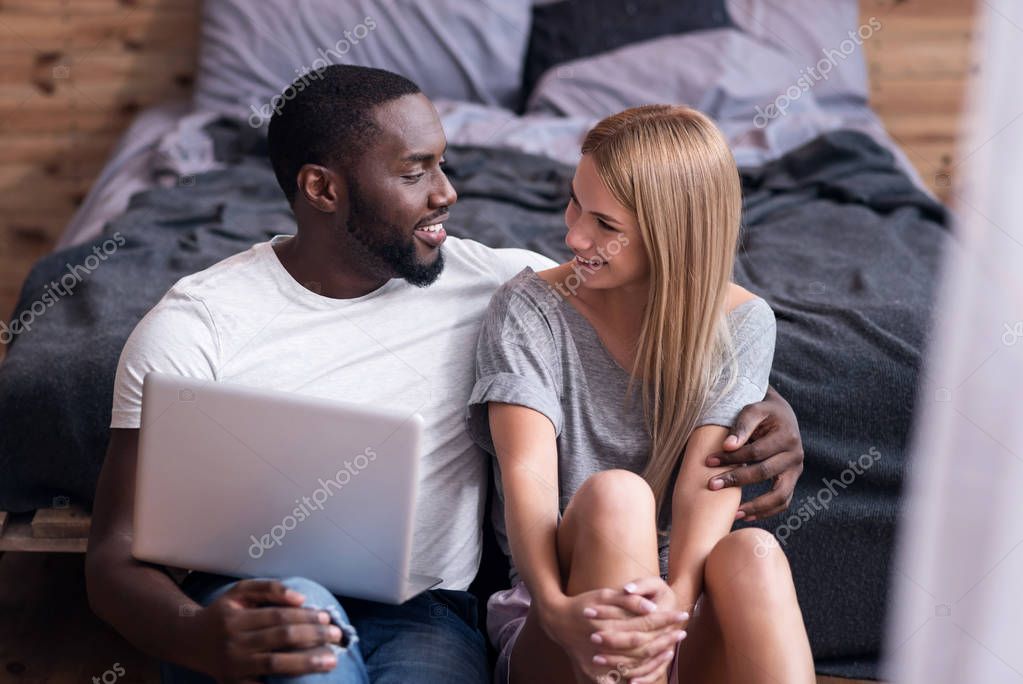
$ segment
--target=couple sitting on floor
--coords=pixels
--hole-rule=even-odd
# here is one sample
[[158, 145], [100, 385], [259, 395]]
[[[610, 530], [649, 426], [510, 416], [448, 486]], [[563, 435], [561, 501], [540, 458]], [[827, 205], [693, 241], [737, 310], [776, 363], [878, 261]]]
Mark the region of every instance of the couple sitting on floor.
[[[97, 491], [87, 565], [89, 599], [95, 611], [138, 647], [163, 661], [163, 681], [442, 682], [814, 682], [812, 658], [787, 561], [770, 534], [754, 528], [731, 531], [736, 520], [756, 520], [786, 509], [803, 464], [798, 428], [789, 405], [768, 386], [775, 340], [775, 317], [766, 302], [730, 281], [742, 214], [739, 175], [726, 141], [710, 119], [684, 106], [653, 105], [625, 110], [598, 123], [585, 137], [565, 213], [566, 243], [575, 256], [563, 265], [522, 249], [497, 249], [447, 236], [442, 225], [457, 197], [443, 170], [446, 141], [436, 110], [415, 84], [396, 74], [360, 66], [331, 66], [273, 115], [268, 134], [270, 161], [297, 220], [296, 236], [279, 236], [179, 281], [137, 326], [122, 351], [115, 382], [110, 444]], [[179, 585], [164, 569], [131, 558], [132, 510], [143, 378], [150, 370], [409, 408], [426, 419], [412, 571], [445, 578], [442, 585], [399, 606], [336, 597], [305, 578], [235, 579], [193, 572]], [[488, 601], [487, 631], [500, 656], [492, 673], [469, 586], [478, 571], [489, 453], [495, 466], [494, 531], [512, 566], [512, 586]], [[740, 506], [741, 486], [770, 479], [772, 491]]]

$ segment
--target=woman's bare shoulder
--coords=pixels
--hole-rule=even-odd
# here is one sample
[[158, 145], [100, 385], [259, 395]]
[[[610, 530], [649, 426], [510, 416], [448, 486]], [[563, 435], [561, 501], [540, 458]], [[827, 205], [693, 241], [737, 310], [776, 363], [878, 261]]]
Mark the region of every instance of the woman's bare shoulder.
[[759, 296], [734, 283], [730, 283], [726, 299], [726, 308], [729, 312], [747, 301], [758, 298]]
[[563, 281], [565, 277], [572, 272], [572, 263], [568, 262], [551, 268], [536, 272], [536, 275], [552, 286]]

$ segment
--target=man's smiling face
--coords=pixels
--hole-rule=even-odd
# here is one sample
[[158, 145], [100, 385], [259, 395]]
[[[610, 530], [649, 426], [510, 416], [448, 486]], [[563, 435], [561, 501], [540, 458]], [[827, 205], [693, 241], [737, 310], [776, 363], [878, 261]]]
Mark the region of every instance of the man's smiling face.
[[447, 143], [439, 118], [432, 104], [424, 94], [403, 96], [375, 107], [371, 116], [378, 130], [373, 133], [373, 140], [361, 154], [357, 163], [345, 173], [349, 190], [349, 211], [344, 227], [366, 250], [365, 258], [379, 268], [416, 286], [426, 286], [435, 281], [443, 269], [441, 246], [446, 236], [442, 224], [458, 197], [441, 167]]

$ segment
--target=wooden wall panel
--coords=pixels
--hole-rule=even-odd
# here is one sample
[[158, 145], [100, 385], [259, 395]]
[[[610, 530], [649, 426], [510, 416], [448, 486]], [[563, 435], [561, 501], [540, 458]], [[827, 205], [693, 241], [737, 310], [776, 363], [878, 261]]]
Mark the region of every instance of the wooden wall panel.
[[[140, 109], [168, 99], [188, 97], [193, 81], [200, 0], [0, 0], [0, 316], [6, 317], [12, 309], [23, 278], [35, 260], [50, 251], [120, 136]], [[877, 17], [884, 27], [864, 44], [872, 78], [872, 103], [926, 180], [944, 200], [952, 197], [950, 184], [956, 158], [955, 143], [965, 79], [974, 69], [969, 47], [973, 31], [972, 17], [977, 0], [860, 0], [863, 18]]]
[[954, 205], [954, 174], [959, 151], [955, 148], [962, 116], [967, 78], [980, 69], [974, 60], [973, 41], [978, 39], [974, 16], [980, 0], [860, 0], [861, 16], [864, 22], [875, 16], [882, 26], [864, 45], [871, 83], [871, 104], [883, 120], [888, 131], [906, 153], [924, 180], [944, 202]]
[[22, 281], [35, 260], [50, 251], [125, 129], [139, 110], [169, 99], [189, 98], [195, 70], [199, 0], [3, 0], [0, 4], [0, 316], [7, 318], [13, 307]]

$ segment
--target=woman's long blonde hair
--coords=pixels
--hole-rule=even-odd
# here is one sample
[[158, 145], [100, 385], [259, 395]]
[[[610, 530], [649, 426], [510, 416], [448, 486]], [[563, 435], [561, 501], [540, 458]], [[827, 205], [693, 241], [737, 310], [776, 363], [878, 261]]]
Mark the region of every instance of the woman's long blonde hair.
[[650, 265], [650, 287], [631, 376], [642, 381], [644, 410], [651, 436], [651, 455], [643, 475], [655, 494], [658, 512], [670, 494], [668, 489], [711, 388], [723, 368], [735, 379], [725, 308], [741, 220], [741, 187], [736, 164], [724, 136], [707, 116], [685, 106], [649, 105], [626, 110], [600, 121], [586, 136], [581, 150], [593, 160], [600, 178], [618, 202], [636, 215]]

